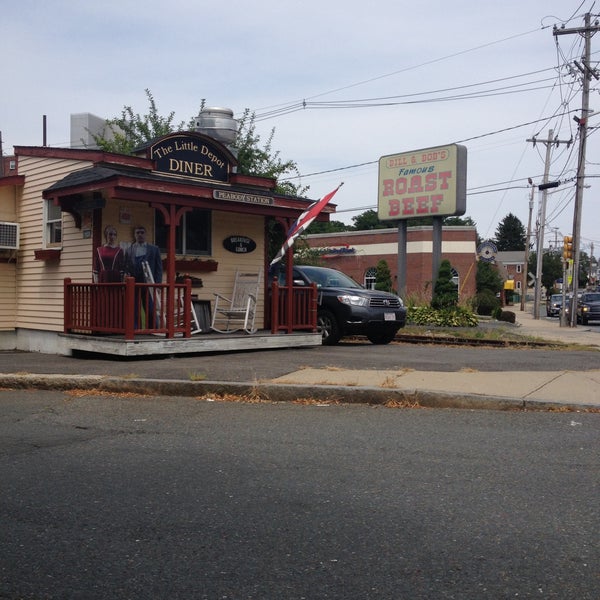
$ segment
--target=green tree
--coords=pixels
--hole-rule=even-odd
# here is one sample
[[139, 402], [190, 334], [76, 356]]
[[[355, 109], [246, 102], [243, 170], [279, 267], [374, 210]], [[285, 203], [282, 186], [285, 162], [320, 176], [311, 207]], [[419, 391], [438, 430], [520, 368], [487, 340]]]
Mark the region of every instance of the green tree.
[[[542, 268], [541, 281], [542, 285], [546, 290], [549, 295], [556, 289], [556, 281], [563, 276], [563, 270], [562, 257], [559, 252], [544, 252], [542, 256]], [[537, 273], [537, 254], [534, 250], [529, 256], [528, 267], [529, 272], [533, 273]]]
[[387, 262], [383, 259], [378, 261], [376, 266], [375, 283], [375, 289], [377, 290], [391, 292], [393, 287], [391, 272]]
[[277, 180], [276, 189], [278, 193], [301, 196], [307, 193], [309, 188], [305, 186], [298, 186], [283, 176], [300, 177], [296, 162], [292, 160], [282, 161], [279, 151], [273, 151], [273, 141], [275, 133], [275, 127], [271, 130], [266, 142], [261, 146], [261, 137], [256, 131], [255, 115], [246, 108], [243, 115], [238, 121], [238, 134], [233, 146], [237, 153], [238, 169], [241, 173], [249, 175], [257, 175]]
[[489, 290], [495, 294], [499, 292], [503, 289], [504, 282], [496, 267], [492, 263], [480, 260], [477, 264], [476, 281], [476, 291], [480, 292], [484, 290]]
[[[134, 149], [153, 139], [178, 130], [186, 129], [185, 122], [174, 125], [175, 113], [171, 112], [167, 117], [160, 116], [153, 96], [148, 88], [145, 92], [149, 103], [148, 113], [143, 116], [135, 112], [131, 106], [124, 106], [120, 117], [105, 120], [106, 127], [103, 135], [93, 135], [94, 141], [99, 148], [105, 151], [126, 154], [132, 154]], [[112, 139], [107, 135], [109, 131], [113, 134]]]
[[445, 217], [443, 221], [443, 225], [450, 226], [469, 226], [476, 227], [476, 224], [472, 218], [468, 216], [464, 217], [456, 216], [448, 216], [450, 217]]
[[307, 234], [332, 233], [349, 231], [351, 227], [342, 222], [337, 220], [325, 222], [326, 221], [320, 221], [314, 220], [306, 231]]
[[[361, 231], [385, 228], [393, 228], [398, 226], [398, 221], [394, 220], [388, 221], [381, 221], [378, 217], [377, 211], [370, 209], [360, 214], [352, 217], [353, 224], [345, 230], [356, 230]], [[471, 217], [450, 216], [443, 218], [443, 226], [477, 226]], [[434, 219], [430, 216], [413, 218], [407, 220], [407, 227], [415, 227], [432, 226]]]
[[[278, 193], [302, 196], [308, 191], [307, 187], [298, 186], [288, 180], [283, 180], [284, 176], [296, 177], [299, 175], [296, 163], [292, 160], [282, 161], [279, 152], [273, 150], [274, 127], [271, 131], [265, 143], [261, 146], [261, 137], [256, 133], [255, 116], [247, 108], [238, 122], [238, 135], [233, 147], [237, 155], [239, 173], [274, 178], [276, 182], [276, 189]], [[190, 130], [193, 126], [193, 118], [188, 123], [184, 121], [174, 123], [175, 115], [173, 111], [165, 118], [160, 115], [154, 98], [149, 89], [145, 90], [149, 104], [148, 113], [144, 115], [136, 114], [130, 105], [123, 108], [121, 116], [106, 120], [106, 127], [103, 135], [93, 135], [94, 143], [104, 151], [125, 154], [133, 154], [135, 149], [158, 137], [177, 131]], [[201, 111], [205, 105], [204, 99], [199, 107]], [[113, 134], [112, 140], [109, 133]]]
[[509, 213], [499, 224], [496, 230], [495, 237], [495, 241], [498, 251], [516, 251], [525, 250], [526, 238], [526, 231], [522, 223], [515, 215]]
[[352, 217], [353, 226], [352, 227], [353, 230], [362, 231], [369, 230], [387, 228], [395, 225], [385, 222], [379, 220], [377, 212], [374, 210], [368, 210], [358, 215]]
[[445, 309], [455, 307], [458, 302], [458, 292], [457, 287], [453, 279], [451, 264], [449, 260], [443, 259], [440, 264], [437, 277], [434, 286], [433, 294], [431, 302], [431, 307], [435, 309]]
[[479, 260], [477, 264], [476, 281], [476, 290], [475, 303], [478, 314], [483, 315], [491, 315], [496, 309], [500, 307], [501, 303], [497, 296], [503, 289], [504, 284], [503, 279], [494, 265], [488, 262]]

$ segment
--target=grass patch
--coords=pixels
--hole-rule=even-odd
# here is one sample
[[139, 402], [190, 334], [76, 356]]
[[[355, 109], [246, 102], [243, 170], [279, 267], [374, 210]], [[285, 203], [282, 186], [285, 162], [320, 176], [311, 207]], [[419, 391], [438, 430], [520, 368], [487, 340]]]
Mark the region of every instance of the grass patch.
[[[522, 334], [516, 332], [512, 329], [500, 326], [492, 328], [482, 327], [467, 328], [459, 327], [432, 327], [412, 325], [407, 325], [399, 331], [399, 335], [406, 335], [438, 337], [442, 338], [449, 337], [467, 340], [471, 339], [481, 341], [489, 340], [493, 341], [534, 342], [540, 342], [549, 343], [547, 339]], [[560, 341], [555, 344], [561, 345]]]

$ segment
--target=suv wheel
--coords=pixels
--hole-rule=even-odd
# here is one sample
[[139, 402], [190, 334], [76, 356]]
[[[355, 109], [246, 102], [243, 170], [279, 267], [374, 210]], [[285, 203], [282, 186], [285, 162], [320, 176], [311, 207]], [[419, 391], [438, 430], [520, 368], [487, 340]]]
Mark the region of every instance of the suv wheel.
[[397, 331], [394, 329], [379, 329], [377, 330], [372, 330], [367, 333], [367, 337], [371, 343], [379, 345], [389, 344], [395, 338]]
[[322, 341], [323, 345], [334, 345], [341, 339], [341, 331], [335, 316], [329, 310], [320, 310], [317, 315], [317, 329], [322, 335]]

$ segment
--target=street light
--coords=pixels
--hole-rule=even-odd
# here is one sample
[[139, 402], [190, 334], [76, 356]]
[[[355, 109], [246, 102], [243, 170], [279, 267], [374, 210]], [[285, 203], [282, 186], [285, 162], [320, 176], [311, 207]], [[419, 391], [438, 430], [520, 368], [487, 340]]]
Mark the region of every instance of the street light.
[[[537, 240], [537, 251], [536, 280], [534, 298], [534, 319], [540, 319], [541, 288], [542, 268], [543, 254], [544, 234], [546, 207], [546, 200], [547, 190], [551, 188], [555, 188], [560, 185], [560, 181], [545, 182], [537, 186], [542, 195], [542, 199], [540, 205], [540, 215]], [[548, 146], [547, 151], [548, 154]]]

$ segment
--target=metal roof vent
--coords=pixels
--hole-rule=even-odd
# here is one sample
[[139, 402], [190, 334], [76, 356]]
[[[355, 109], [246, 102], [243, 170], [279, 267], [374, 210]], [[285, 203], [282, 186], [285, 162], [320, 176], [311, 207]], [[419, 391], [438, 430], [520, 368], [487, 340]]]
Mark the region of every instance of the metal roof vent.
[[238, 123], [233, 117], [233, 111], [226, 108], [212, 107], [208, 107], [203, 109], [195, 120], [194, 127], [195, 131], [209, 136], [227, 145], [232, 144], [235, 140], [237, 133]]

